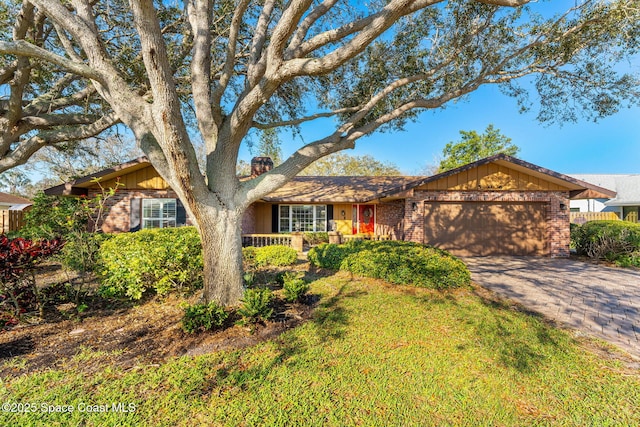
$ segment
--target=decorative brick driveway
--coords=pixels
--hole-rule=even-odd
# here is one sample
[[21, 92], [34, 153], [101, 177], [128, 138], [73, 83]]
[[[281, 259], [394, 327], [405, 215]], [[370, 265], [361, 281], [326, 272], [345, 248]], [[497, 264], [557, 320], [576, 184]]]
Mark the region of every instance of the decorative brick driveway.
[[557, 258], [513, 257], [469, 257], [464, 259], [472, 274], [472, 281], [504, 297], [517, 301], [529, 309], [538, 312], [563, 325], [591, 336], [605, 340], [625, 350], [640, 361], [640, 270], [605, 267], [569, 259]]

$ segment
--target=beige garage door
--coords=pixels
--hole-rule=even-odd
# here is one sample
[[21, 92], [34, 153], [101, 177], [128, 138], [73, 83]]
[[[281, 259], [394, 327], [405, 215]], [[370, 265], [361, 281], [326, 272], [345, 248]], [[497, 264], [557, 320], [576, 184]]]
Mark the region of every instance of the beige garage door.
[[425, 207], [425, 243], [447, 250], [458, 256], [519, 255], [545, 255], [549, 252], [546, 243], [546, 226], [545, 203], [471, 202], [460, 203], [448, 202], [426, 202]]

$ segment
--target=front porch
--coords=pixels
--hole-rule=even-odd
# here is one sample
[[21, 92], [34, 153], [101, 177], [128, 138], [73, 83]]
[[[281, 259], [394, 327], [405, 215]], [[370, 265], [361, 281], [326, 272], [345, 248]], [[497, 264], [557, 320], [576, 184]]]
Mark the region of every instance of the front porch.
[[[392, 236], [388, 234], [360, 233], [361, 234], [343, 234], [339, 232], [332, 231], [326, 233], [328, 237], [320, 239], [315, 238], [306, 238], [305, 234], [310, 233], [293, 233], [289, 234], [277, 233], [258, 233], [242, 234], [242, 246], [246, 247], [250, 246], [259, 247], [274, 245], [283, 245], [291, 247], [295, 249], [300, 253], [320, 243], [330, 243], [339, 244], [354, 240], [372, 240], [376, 241], [385, 240], [392, 240]], [[323, 233], [311, 233], [314, 234], [325, 234]]]

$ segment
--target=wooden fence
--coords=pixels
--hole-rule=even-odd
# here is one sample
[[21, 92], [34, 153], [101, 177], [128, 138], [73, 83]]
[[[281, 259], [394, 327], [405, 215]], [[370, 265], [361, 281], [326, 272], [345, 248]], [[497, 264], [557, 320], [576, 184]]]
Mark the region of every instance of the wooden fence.
[[584, 224], [585, 222], [597, 220], [620, 220], [619, 216], [614, 212], [570, 212], [570, 222], [577, 224]]
[[16, 231], [21, 228], [24, 224], [24, 217], [25, 211], [21, 210], [1, 210], [0, 212], [2, 229], [2, 233], [5, 234], [9, 232]]

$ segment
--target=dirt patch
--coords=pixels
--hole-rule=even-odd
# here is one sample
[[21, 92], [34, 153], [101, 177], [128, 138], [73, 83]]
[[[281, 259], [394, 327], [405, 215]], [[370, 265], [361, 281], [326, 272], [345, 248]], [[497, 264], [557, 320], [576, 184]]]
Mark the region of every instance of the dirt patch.
[[[198, 355], [222, 350], [244, 348], [274, 337], [310, 318], [318, 299], [309, 294], [304, 304], [280, 304], [274, 308], [276, 315], [272, 322], [250, 328], [235, 325], [232, 318], [224, 330], [197, 334], [186, 334], [181, 327], [182, 309], [180, 305], [181, 299], [174, 297], [153, 299], [138, 305], [91, 300], [87, 312], [78, 314], [74, 303], [67, 302], [50, 307], [46, 312], [45, 319], [39, 323], [23, 323], [0, 333], [0, 375], [4, 377], [26, 374], [50, 368], [54, 369], [73, 365], [84, 372], [89, 373], [104, 366], [105, 360], [124, 369], [132, 369], [137, 366], [162, 363], [169, 358], [186, 355]], [[88, 350], [102, 353], [100, 358], [84, 357]], [[54, 268], [46, 272], [52, 284]]]

